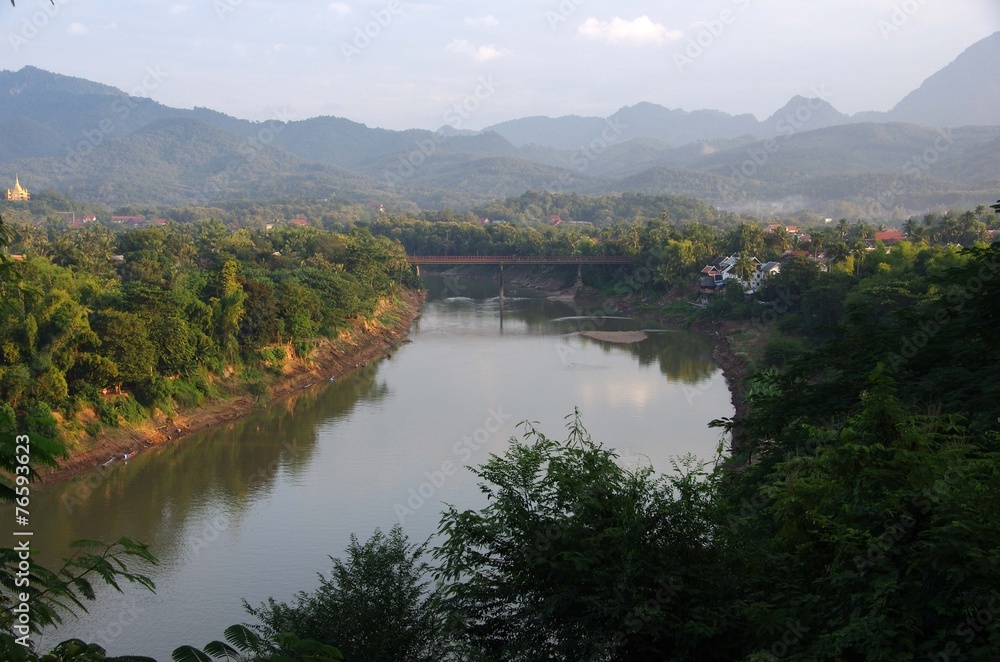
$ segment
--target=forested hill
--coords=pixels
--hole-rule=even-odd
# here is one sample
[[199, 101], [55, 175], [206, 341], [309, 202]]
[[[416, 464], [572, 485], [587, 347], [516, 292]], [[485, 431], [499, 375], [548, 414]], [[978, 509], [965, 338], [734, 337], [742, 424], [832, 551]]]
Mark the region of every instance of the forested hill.
[[207, 204], [235, 197], [266, 199], [288, 194], [317, 199], [339, 196], [354, 202], [388, 204], [398, 209], [471, 208], [528, 191], [606, 195], [634, 192], [689, 196], [724, 209], [761, 214], [810, 212], [825, 217], [900, 219], [931, 207], [974, 206], [990, 196], [1000, 171], [1000, 120], [995, 113], [995, 82], [984, 74], [1000, 64], [1000, 32], [976, 44], [887, 113], [842, 114], [821, 96], [796, 96], [766, 120], [705, 110], [690, 112], [643, 103], [624, 108], [607, 118], [529, 118], [507, 122], [478, 133], [450, 129], [391, 131], [332, 116], [298, 120], [282, 116], [266, 122], [250, 122], [204, 108], [175, 109], [146, 98], [147, 88], [126, 91], [29, 67], [16, 72], [0, 71], [0, 86], [10, 92], [0, 98], [0, 176], [12, 181], [16, 174], [31, 191], [50, 189], [106, 204]]

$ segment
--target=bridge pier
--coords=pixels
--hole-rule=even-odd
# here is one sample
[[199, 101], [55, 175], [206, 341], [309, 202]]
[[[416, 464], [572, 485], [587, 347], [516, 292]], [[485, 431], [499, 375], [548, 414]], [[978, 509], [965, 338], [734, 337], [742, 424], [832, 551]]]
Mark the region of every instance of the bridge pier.
[[504, 298], [504, 265], [500, 263], [499, 268], [499, 299], [501, 307], [503, 306]]

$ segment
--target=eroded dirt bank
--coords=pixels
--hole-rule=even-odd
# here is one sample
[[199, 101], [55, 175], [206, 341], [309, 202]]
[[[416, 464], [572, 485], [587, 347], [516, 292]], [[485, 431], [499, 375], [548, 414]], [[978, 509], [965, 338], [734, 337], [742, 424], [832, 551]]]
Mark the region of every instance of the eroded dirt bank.
[[[225, 395], [197, 407], [179, 411], [171, 416], [160, 414], [138, 426], [124, 423], [118, 428], [102, 428], [95, 438], [77, 444], [70, 452], [70, 456], [61, 460], [57, 469], [44, 469], [39, 472], [43, 483], [57, 482], [98, 467], [110, 461], [120, 461], [125, 454], [133, 454], [155, 445], [174, 442], [202, 429], [245, 416], [257, 406], [257, 399], [230, 381], [219, 384]], [[276, 400], [331, 377], [345, 375], [386, 354], [404, 340], [412, 322], [417, 316], [424, 297], [424, 292], [404, 291], [396, 303], [384, 303], [375, 316], [389, 322], [357, 321], [335, 339], [322, 339], [305, 359], [291, 359], [285, 365], [281, 374], [270, 383], [268, 389], [271, 400]]]

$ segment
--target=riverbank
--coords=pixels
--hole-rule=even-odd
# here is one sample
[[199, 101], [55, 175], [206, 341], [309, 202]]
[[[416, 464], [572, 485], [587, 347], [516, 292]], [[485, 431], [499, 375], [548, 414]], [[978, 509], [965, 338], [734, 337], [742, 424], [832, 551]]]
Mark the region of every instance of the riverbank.
[[[119, 428], [101, 428], [96, 437], [72, 445], [69, 457], [61, 460], [58, 467], [39, 470], [41, 483], [58, 482], [137, 453], [156, 445], [175, 442], [197, 431], [244, 416], [259, 406], [260, 398], [251, 394], [248, 389], [231, 378], [218, 384], [223, 395], [199, 407], [180, 410], [169, 416], [161, 412], [137, 426], [123, 422]], [[278, 400], [314, 384], [347, 375], [390, 352], [404, 340], [424, 300], [424, 292], [407, 290], [401, 293], [396, 301], [385, 301], [370, 319], [356, 321], [334, 339], [320, 339], [306, 358], [293, 358], [286, 361], [280, 374], [268, 384], [268, 396], [271, 401]]]

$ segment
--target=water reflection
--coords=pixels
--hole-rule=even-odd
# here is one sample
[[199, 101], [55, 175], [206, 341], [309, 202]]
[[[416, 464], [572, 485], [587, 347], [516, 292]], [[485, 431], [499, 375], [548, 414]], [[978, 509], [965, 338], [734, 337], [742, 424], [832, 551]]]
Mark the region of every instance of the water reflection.
[[[591, 313], [604, 307], [604, 302], [553, 302], [537, 296], [518, 296], [518, 290], [510, 287], [503, 306], [496, 295], [497, 284], [488, 280], [448, 278], [425, 274], [429, 304], [442, 303], [457, 312], [459, 318], [467, 322], [491, 313], [495, 315], [499, 327], [508, 333], [518, 329], [529, 335], [567, 336], [566, 344], [593, 343], [608, 353], [623, 349], [634, 355], [642, 366], [658, 365], [660, 372], [669, 379], [693, 385], [708, 379], [715, 370], [711, 339], [693, 334], [672, 332], [656, 333], [655, 323], [644, 319]], [[578, 335], [586, 331], [637, 331], [650, 329], [654, 330], [645, 341], [634, 343], [611, 343]], [[566, 313], [553, 317], [553, 311], [560, 309]]]
[[216, 515], [222, 514], [228, 526], [238, 526], [251, 505], [268, 496], [279, 477], [294, 479], [311, 464], [322, 427], [350, 417], [359, 401], [374, 403], [389, 397], [390, 386], [378, 376], [377, 366], [371, 365], [338, 378], [330, 387], [306, 388], [246, 417], [211, 427], [179, 442], [150, 449], [125, 462], [77, 477], [67, 483], [43, 487], [44, 498], [35, 499], [36, 520], [47, 523], [41, 558], [44, 563], [56, 561], [71, 541], [83, 538], [115, 539], [124, 535], [153, 544], [157, 555], [166, 560], [183, 553], [193, 542], [181, 538], [191, 513], [211, 501]]

